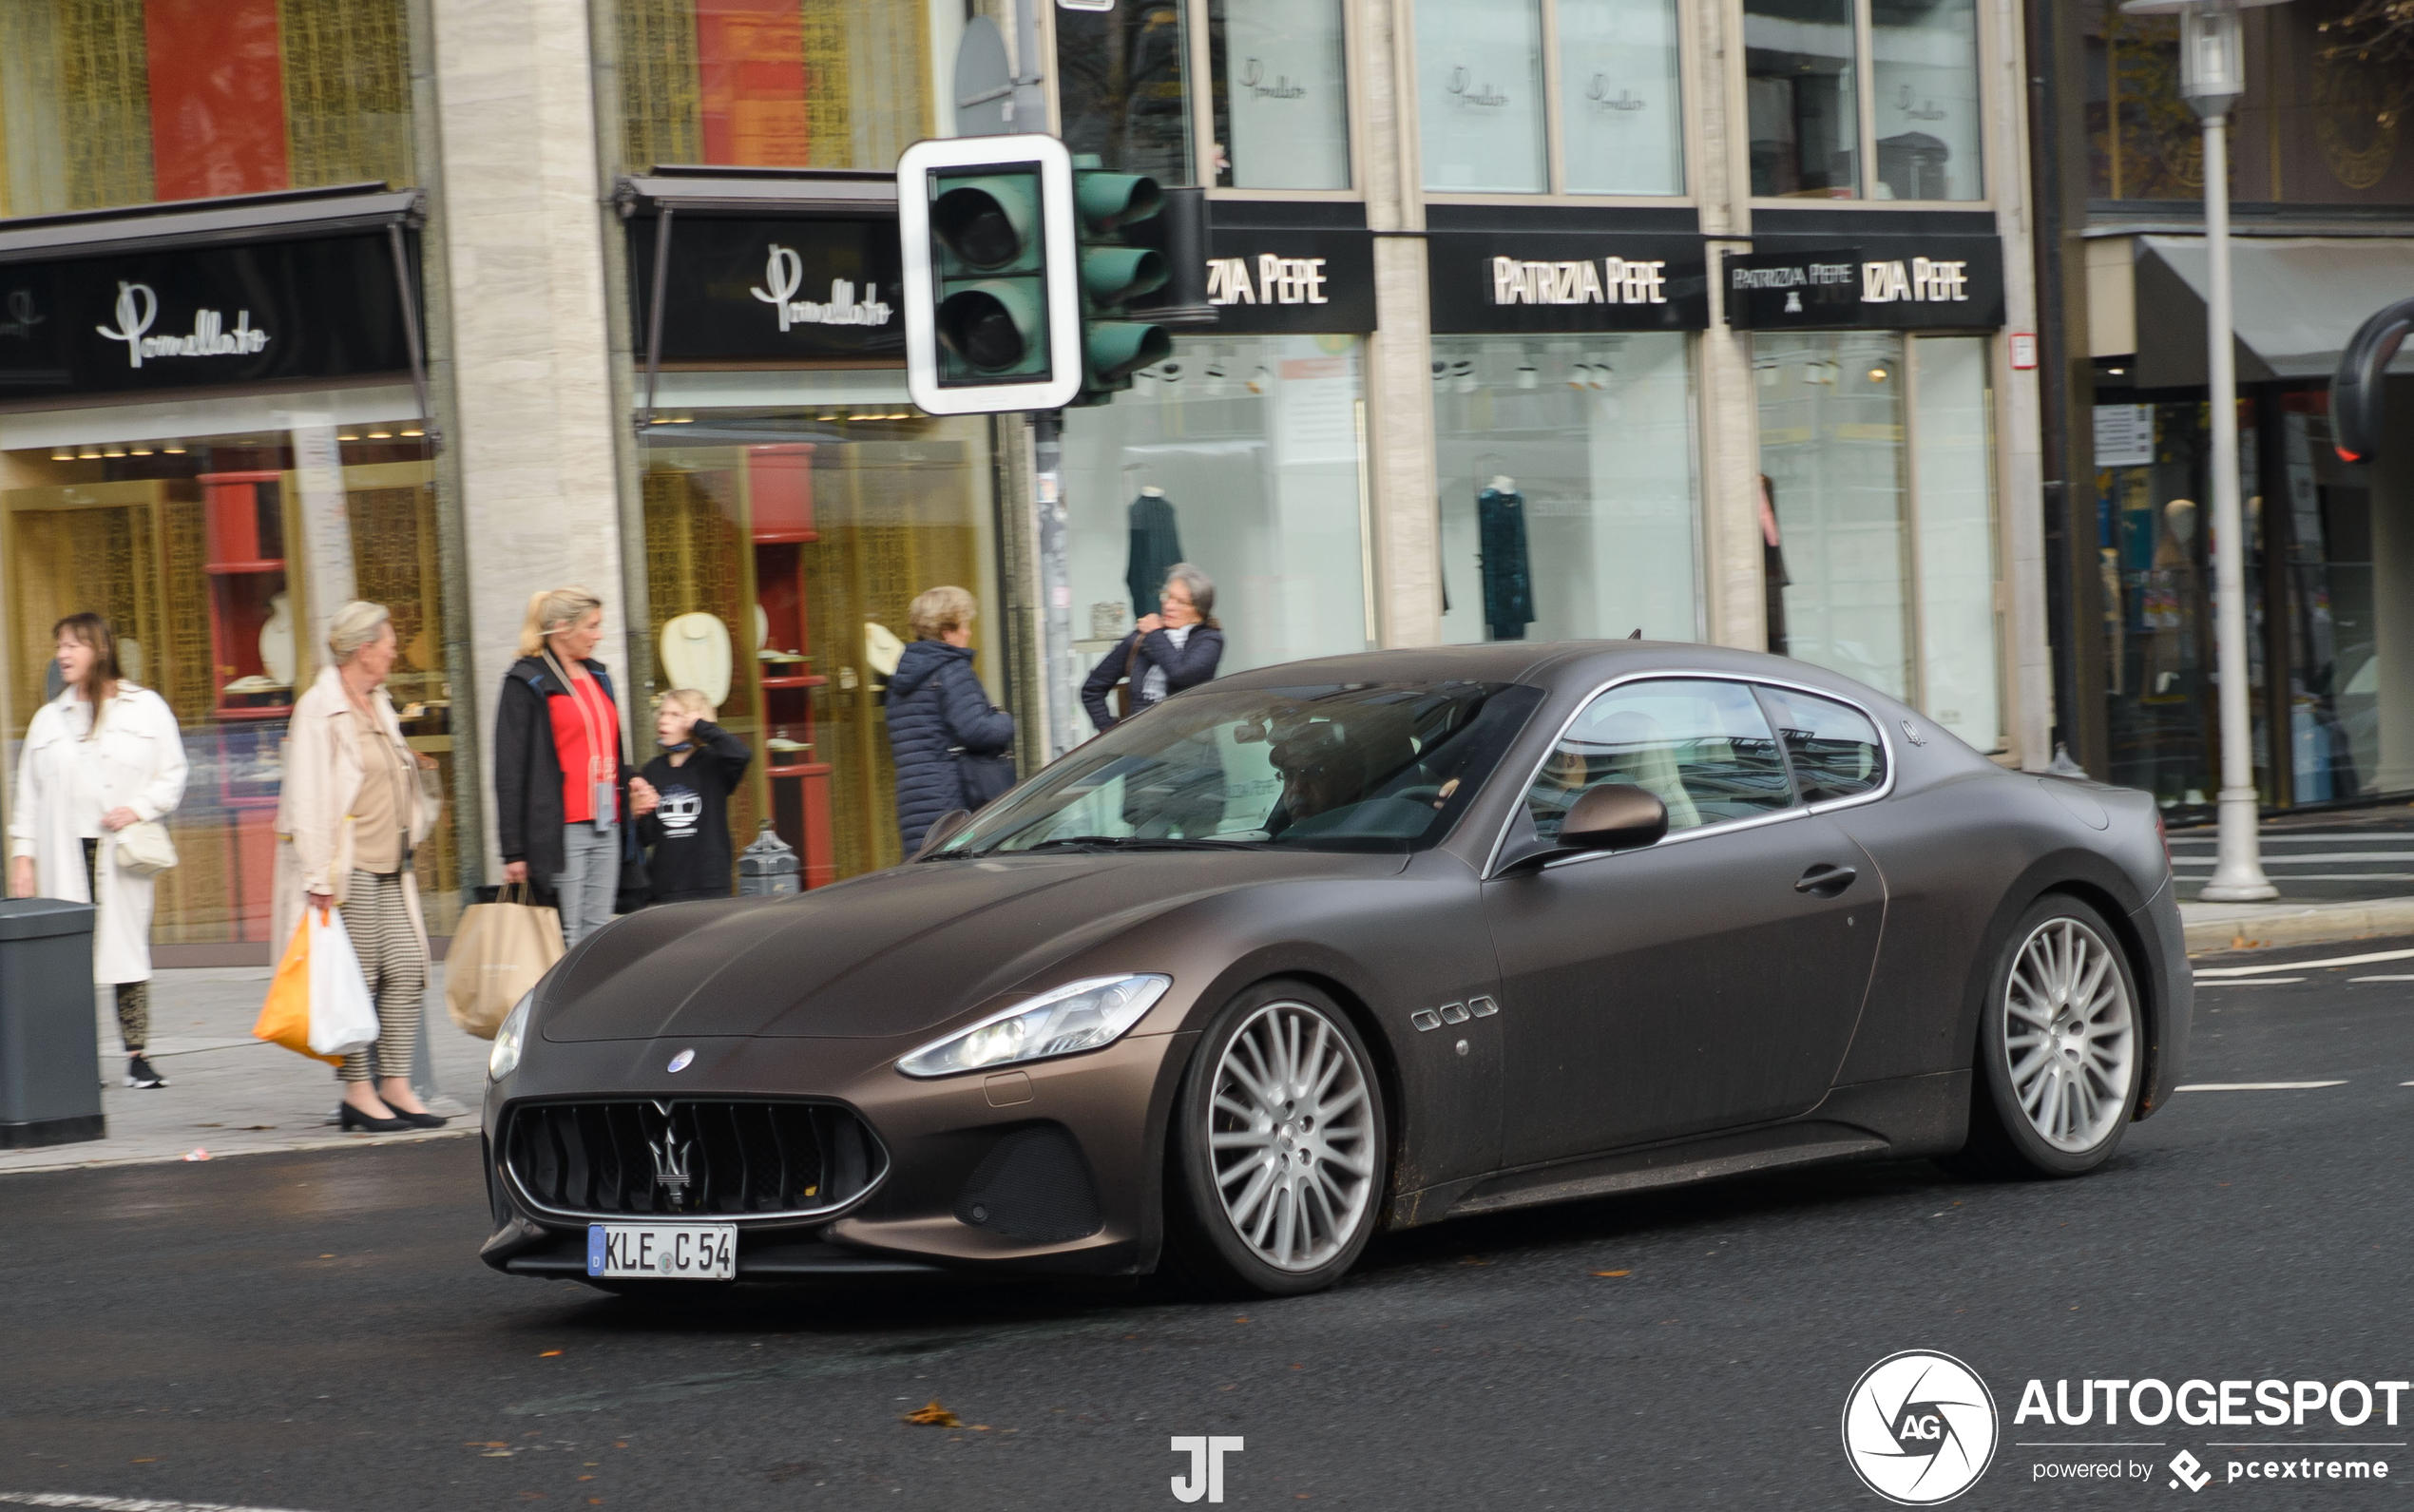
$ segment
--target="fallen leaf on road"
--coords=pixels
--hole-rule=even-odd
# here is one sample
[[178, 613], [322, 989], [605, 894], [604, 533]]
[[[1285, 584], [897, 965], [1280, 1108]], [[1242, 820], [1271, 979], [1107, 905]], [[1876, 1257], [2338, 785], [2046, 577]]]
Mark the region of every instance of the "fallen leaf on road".
[[992, 1431], [990, 1426], [987, 1425], [971, 1425], [971, 1430], [984, 1432], [988, 1431]]
[[151, 1457], [147, 1458], [133, 1459], [130, 1463], [135, 1464], [144, 1464], [156, 1463], [156, 1457]]
[[1624, 1277], [1632, 1274], [1631, 1270], [1610, 1270], [1592, 1273], [1595, 1276], [1605, 1277]]
[[945, 1408], [933, 1399], [925, 1407], [903, 1415], [902, 1421], [911, 1425], [954, 1427], [963, 1426], [956, 1414]]
[[540, 1358], [553, 1357], [561, 1355], [564, 1351], [560, 1349], [552, 1349], [540, 1352]]
[[213, 1158], [205, 1148], [198, 1147], [180, 1158], [184, 1161], [206, 1161]]

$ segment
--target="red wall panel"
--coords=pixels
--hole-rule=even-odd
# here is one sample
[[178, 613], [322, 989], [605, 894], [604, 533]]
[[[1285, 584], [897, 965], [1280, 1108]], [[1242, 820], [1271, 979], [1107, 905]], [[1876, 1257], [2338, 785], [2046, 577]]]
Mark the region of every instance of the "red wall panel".
[[801, 12], [798, 0], [697, 0], [696, 18], [703, 146], [706, 163], [724, 165], [808, 166], [810, 162]]
[[148, 0], [144, 8], [156, 194], [163, 201], [269, 191], [290, 187], [278, 0]]

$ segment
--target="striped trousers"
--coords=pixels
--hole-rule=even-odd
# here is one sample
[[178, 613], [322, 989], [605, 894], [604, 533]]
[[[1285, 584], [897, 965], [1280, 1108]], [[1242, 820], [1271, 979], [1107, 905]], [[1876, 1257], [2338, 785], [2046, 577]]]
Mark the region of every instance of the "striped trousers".
[[[374, 1044], [375, 1075], [406, 1078], [411, 1072], [427, 981], [427, 960], [412, 924], [401, 872], [381, 874], [354, 871], [340, 912], [346, 930], [362, 967], [379, 1022], [380, 1033]], [[373, 1078], [370, 1047], [347, 1054], [336, 1074], [341, 1081], [364, 1081]]]

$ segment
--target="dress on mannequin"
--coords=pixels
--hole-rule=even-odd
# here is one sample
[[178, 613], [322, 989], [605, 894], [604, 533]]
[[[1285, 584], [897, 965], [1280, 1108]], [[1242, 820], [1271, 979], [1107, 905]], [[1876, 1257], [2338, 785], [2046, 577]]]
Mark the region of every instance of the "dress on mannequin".
[[1144, 486], [1129, 507], [1129, 545], [1127, 563], [1127, 584], [1136, 620], [1157, 612], [1159, 596], [1170, 568], [1183, 560], [1175, 507], [1159, 487]]
[[1523, 496], [1510, 476], [1495, 475], [1478, 494], [1480, 557], [1487, 634], [1492, 641], [1524, 640], [1527, 627], [1536, 618]]

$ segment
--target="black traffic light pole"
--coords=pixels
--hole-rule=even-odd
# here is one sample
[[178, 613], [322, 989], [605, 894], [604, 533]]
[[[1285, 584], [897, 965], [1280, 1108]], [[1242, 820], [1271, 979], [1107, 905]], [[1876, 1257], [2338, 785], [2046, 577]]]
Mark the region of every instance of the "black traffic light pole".
[[1034, 468], [1033, 497], [1037, 525], [1037, 549], [1041, 594], [1042, 655], [1049, 732], [1048, 756], [1051, 760], [1082, 742], [1080, 687], [1082, 676], [1073, 647], [1073, 617], [1065, 507], [1062, 481], [1062, 411], [1031, 411]]

